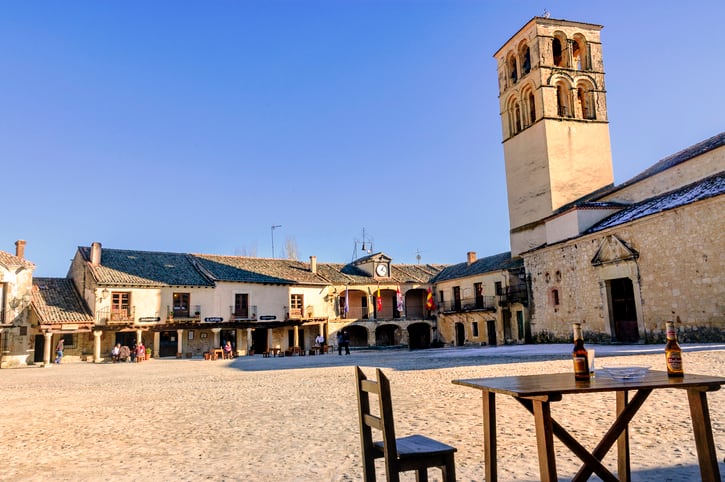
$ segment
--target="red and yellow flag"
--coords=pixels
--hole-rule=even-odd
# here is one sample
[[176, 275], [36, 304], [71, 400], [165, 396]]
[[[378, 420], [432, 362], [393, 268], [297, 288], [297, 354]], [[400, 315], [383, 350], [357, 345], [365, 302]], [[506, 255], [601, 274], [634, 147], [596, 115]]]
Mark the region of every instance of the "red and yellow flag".
[[377, 311], [380, 312], [382, 311], [383, 305], [380, 290], [379, 286], [378, 285], [377, 296]]
[[429, 286], [426, 301], [426, 309], [431, 310], [435, 309], [435, 303], [433, 297], [431, 288]]

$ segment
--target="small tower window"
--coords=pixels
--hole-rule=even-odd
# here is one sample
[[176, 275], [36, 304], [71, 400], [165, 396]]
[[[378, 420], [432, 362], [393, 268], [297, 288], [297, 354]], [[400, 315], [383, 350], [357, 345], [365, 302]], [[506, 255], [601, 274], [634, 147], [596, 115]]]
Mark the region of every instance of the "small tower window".
[[510, 77], [512, 84], [515, 84], [518, 80], [518, 76], [516, 58], [513, 54], [509, 59], [508, 64], [509, 65]]
[[563, 58], [563, 53], [562, 44], [559, 38], [555, 37], [552, 42], [552, 48], [554, 65], [560, 67], [564, 67]]
[[515, 133], [519, 133], [522, 129], [521, 118], [521, 113], [520, 108], [518, 103], [516, 103], [514, 107], [514, 113]]
[[587, 119], [592, 120], [596, 119], [596, 112], [594, 106], [594, 102], [593, 93], [587, 86], [581, 85], [577, 88], [577, 99], [579, 103], [581, 111], [581, 115], [583, 119]]
[[525, 75], [529, 73], [531, 69], [531, 65], [530, 50], [528, 45], [524, 45], [522, 49], [521, 58], [522, 71], [522, 75]]
[[535, 100], [534, 96], [532, 92], [529, 92], [528, 97], [529, 109], [529, 113], [530, 123], [532, 124], [536, 121]]
[[588, 51], [586, 41], [582, 35], [576, 35], [572, 43], [572, 58], [574, 67], [578, 70], [590, 70], [590, 67], [588, 55]]
[[564, 81], [557, 83], [557, 101], [558, 115], [562, 117], [572, 117], [572, 111], [569, 100], [569, 90], [567, 86]]

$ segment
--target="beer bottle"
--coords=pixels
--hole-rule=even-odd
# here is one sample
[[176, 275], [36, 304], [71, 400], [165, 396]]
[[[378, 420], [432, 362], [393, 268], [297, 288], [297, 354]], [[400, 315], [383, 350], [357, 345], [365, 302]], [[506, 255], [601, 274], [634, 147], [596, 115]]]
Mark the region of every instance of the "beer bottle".
[[572, 352], [575, 380], [580, 381], [589, 381], [590, 377], [588, 357], [587, 351], [584, 347], [581, 325], [580, 323], [573, 323], [573, 329], [574, 347]]
[[666, 334], [667, 340], [665, 348], [666, 362], [668, 377], [683, 377], [684, 375], [682, 357], [682, 350], [678, 343], [676, 333], [673, 322], [666, 322]]

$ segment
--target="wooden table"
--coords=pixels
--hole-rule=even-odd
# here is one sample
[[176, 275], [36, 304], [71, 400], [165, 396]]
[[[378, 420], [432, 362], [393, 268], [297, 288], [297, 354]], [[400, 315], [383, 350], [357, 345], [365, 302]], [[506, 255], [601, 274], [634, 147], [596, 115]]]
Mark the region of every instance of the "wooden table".
[[[554, 435], [583, 461], [583, 465], [572, 480], [587, 480], [594, 472], [605, 480], [618, 480], [601, 462], [611, 447], [617, 442], [617, 463], [619, 480], [630, 481], [628, 424], [653, 390], [665, 388], [683, 389], [687, 391], [694, 436], [697, 450], [702, 481], [721, 481], [712, 432], [706, 393], [717, 390], [725, 383], [725, 378], [719, 377], [686, 374], [683, 378], [668, 378], [666, 372], [651, 371], [643, 378], [636, 381], [621, 382], [599, 375], [590, 381], [581, 382], [575, 381], [573, 373], [452, 380], [455, 384], [482, 390], [483, 410], [485, 480], [489, 482], [497, 481], [496, 438], [496, 393], [512, 396], [534, 416], [541, 481], [557, 481], [557, 475], [553, 439]], [[617, 418], [593, 451], [589, 452], [566, 430], [551, 417], [550, 402], [562, 401], [562, 395], [589, 393], [593, 392], [616, 392], [616, 408]], [[634, 395], [629, 399], [629, 391], [635, 391]]]
[[214, 349], [212, 350], [213, 354], [212, 358], [214, 359], [212, 360], [216, 360], [221, 357], [222, 359], [224, 353], [223, 349], [219, 348], [220, 349]]

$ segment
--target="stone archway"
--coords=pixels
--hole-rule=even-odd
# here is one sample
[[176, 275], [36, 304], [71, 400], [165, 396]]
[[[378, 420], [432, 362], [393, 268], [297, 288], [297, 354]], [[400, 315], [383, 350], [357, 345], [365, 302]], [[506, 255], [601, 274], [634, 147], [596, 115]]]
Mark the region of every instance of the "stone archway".
[[416, 349], [429, 348], [431, 344], [431, 328], [429, 324], [425, 323], [412, 323], [408, 328], [409, 345], [410, 349]]

